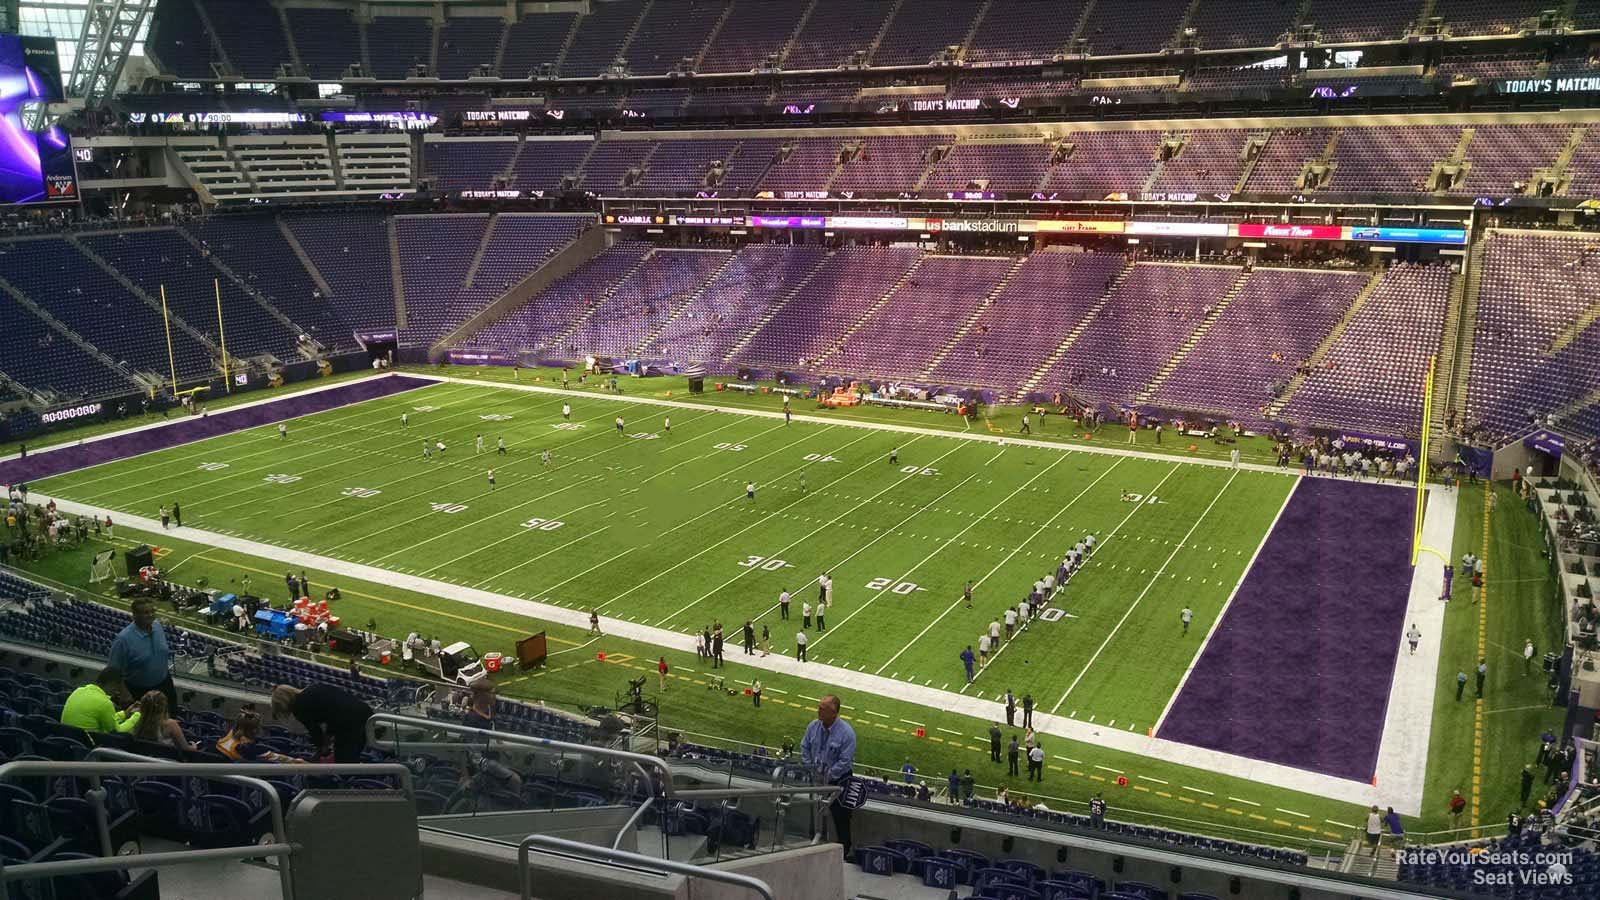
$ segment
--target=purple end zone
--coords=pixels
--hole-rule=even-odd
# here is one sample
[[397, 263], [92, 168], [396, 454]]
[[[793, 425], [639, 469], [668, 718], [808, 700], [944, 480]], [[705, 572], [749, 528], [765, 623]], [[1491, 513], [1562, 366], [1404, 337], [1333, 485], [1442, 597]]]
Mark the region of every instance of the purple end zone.
[[1328, 479], [1302, 480], [1160, 729], [1161, 738], [1363, 782], [1374, 775], [1410, 589], [1409, 543], [1414, 495], [1405, 490]]
[[185, 417], [164, 425], [78, 444], [47, 448], [25, 458], [0, 462], [0, 484], [33, 481], [100, 464], [197, 441], [266, 424], [270, 424], [343, 406], [392, 395], [437, 383], [433, 381], [401, 375], [385, 377], [369, 378], [329, 389], [300, 394], [245, 408], [230, 409], [199, 417]]

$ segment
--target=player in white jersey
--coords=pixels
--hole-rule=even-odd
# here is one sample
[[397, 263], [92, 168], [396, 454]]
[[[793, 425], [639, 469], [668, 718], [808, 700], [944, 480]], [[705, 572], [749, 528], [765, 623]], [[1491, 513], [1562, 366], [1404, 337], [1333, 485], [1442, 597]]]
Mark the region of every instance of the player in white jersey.
[[562, 415], [564, 420], [570, 421], [571, 411], [570, 404], [564, 403], [562, 407]]
[[475, 453], [481, 454], [484, 449], [484, 443], [482, 435], [480, 434], [476, 436], [475, 443]]
[[547, 448], [541, 451], [541, 459], [543, 467], [549, 467], [551, 463], [551, 453]]
[[284, 423], [280, 423], [278, 426], [278, 431], [281, 439], [286, 438], [287, 434], [287, 425]]
[[432, 447], [425, 439], [422, 443], [423, 457], [426, 461], [432, 459]]
[[401, 419], [403, 428], [408, 427], [409, 423], [408, 413], [404, 412], [403, 411]]

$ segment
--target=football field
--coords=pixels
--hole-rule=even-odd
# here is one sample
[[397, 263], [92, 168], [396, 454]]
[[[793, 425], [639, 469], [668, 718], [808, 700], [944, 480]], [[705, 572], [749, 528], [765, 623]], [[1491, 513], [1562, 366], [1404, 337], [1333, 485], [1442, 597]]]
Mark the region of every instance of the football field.
[[[149, 518], [164, 504], [180, 503], [187, 526], [680, 632], [722, 622], [733, 655], [744, 620], [770, 628], [772, 653], [792, 654], [803, 602], [816, 600], [819, 575], [830, 574], [835, 588], [825, 631], [810, 631], [810, 660], [991, 699], [1007, 690], [1032, 694], [1041, 710], [1140, 733], [1155, 725], [1293, 488], [1294, 478], [1284, 474], [855, 427], [707, 409], [654, 408], [593, 393], [563, 395], [444, 383], [288, 421], [286, 437], [271, 424], [85, 469], [35, 483], [37, 492]], [[958, 655], [1088, 533], [1099, 540], [1095, 554], [1046, 612], [1002, 648], [967, 687]], [[791, 621], [780, 621], [776, 598], [792, 591]], [[1187, 603], [1196, 622], [1184, 636], [1178, 613]], [[973, 608], [960, 601], [967, 580], [975, 584]]]

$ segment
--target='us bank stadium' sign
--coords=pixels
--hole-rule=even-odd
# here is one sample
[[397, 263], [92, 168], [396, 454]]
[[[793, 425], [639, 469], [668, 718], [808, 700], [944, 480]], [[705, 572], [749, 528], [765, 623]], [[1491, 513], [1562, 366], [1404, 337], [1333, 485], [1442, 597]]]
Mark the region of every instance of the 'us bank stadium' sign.
[[1600, 92], [1600, 74], [1591, 74], [1554, 78], [1532, 79], [1507, 79], [1496, 82], [1496, 92], [1502, 94], [1569, 93], [1591, 93]]

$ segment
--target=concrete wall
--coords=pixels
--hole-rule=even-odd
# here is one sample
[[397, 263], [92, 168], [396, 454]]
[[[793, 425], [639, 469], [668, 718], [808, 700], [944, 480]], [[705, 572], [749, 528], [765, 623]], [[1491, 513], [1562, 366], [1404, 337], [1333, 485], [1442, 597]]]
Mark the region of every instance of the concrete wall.
[[[842, 846], [828, 843], [717, 864], [714, 869], [754, 877], [766, 882], [780, 900], [843, 900], [844, 890]], [[699, 879], [691, 879], [687, 896], [692, 900], [752, 900], [754, 894], [746, 889]]]

